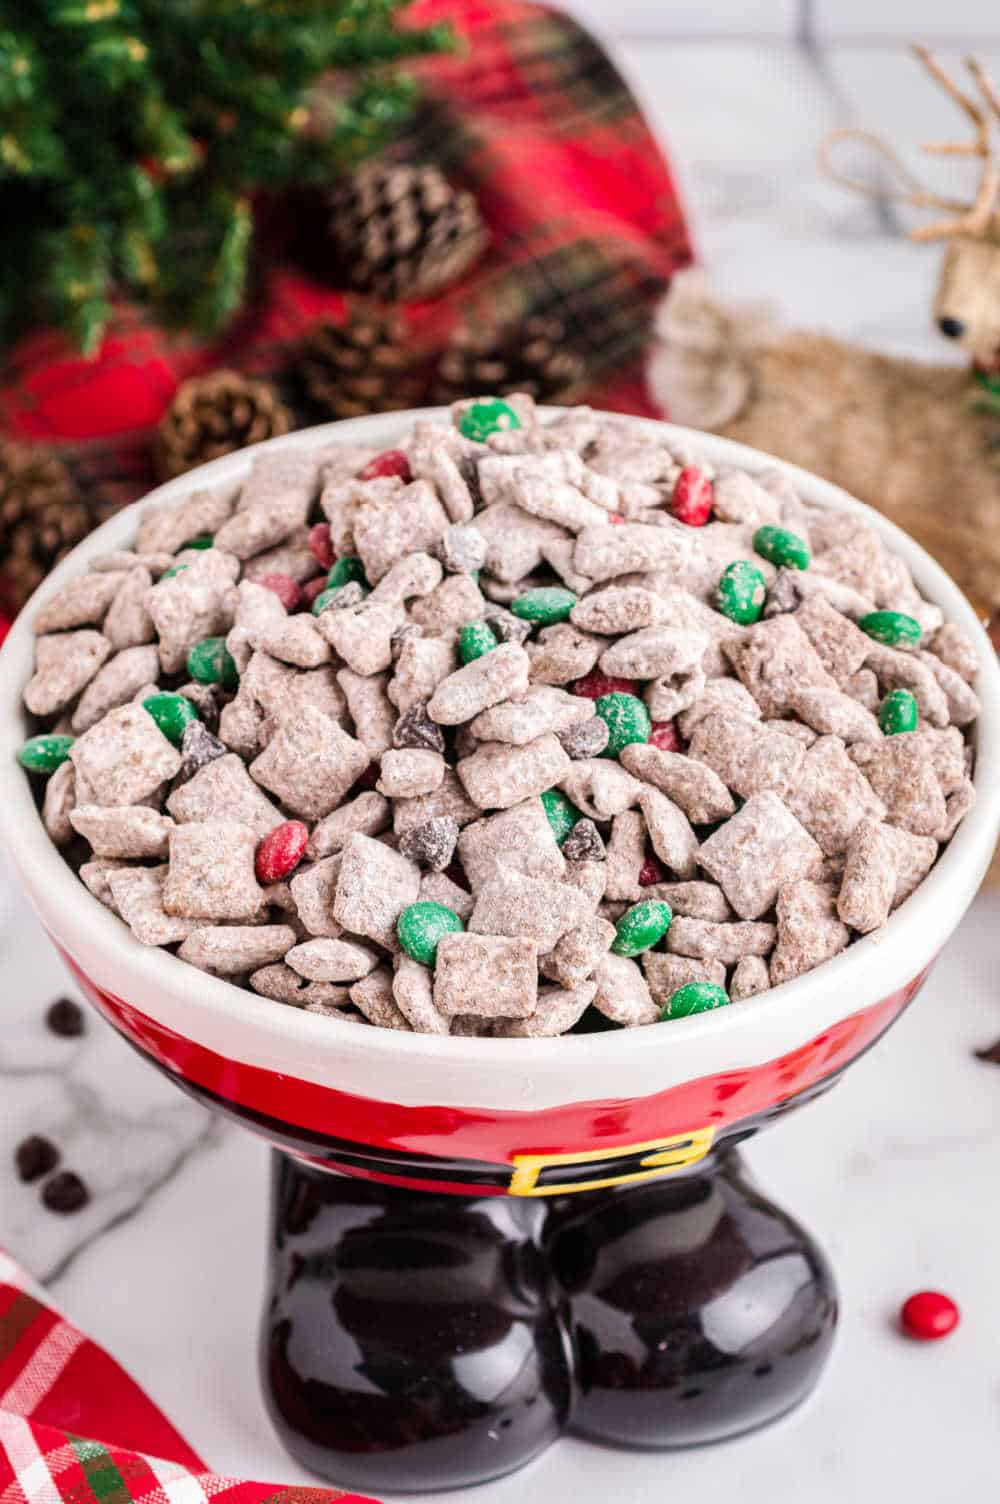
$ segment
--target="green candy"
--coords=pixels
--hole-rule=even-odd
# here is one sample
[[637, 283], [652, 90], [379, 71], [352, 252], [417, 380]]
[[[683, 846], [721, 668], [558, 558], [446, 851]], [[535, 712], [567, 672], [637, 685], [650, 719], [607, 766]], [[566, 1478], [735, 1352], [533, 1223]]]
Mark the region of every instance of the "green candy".
[[183, 544], [179, 552], [186, 550], [207, 550], [212, 548], [214, 544], [214, 539], [212, 535], [199, 535]]
[[[317, 616], [333, 604], [336, 598], [350, 581], [345, 581], [332, 588], [326, 588], [316, 597], [312, 605], [312, 614]], [[365, 596], [370, 593], [365, 585], [360, 585]]]
[[900, 612], [889, 610], [877, 610], [867, 614], [858, 621], [858, 625], [868, 636], [881, 643], [891, 646], [918, 646], [922, 636], [922, 630], [919, 623], [912, 617]]
[[68, 735], [43, 734], [30, 737], [22, 746], [17, 755], [20, 765], [31, 772], [48, 775], [54, 772], [67, 758], [75, 739]]
[[226, 640], [222, 637], [209, 637], [196, 644], [190, 651], [187, 658], [187, 671], [191, 678], [202, 684], [219, 684], [225, 689], [235, 689], [240, 681], [236, 664], [226, 647]]
[[160, 692], [146, 698], [142, 703], [161, 731], [173, 744], [179, 746], [182, 742], [185, 728], [190, 722], [199, 718], [197, 711], [192, 702], [182, 695], [168, 692]]
[[188, 564], [180, 564], [168, 570], [161, 575], [160, 580], [165, 580], [170, 579], [175, 577], [188, 568]]
[[510, 610], [517, 618], [542, 625], [548, 625], [567, 620], [578, 599], [573, 592], [562, 586], [537, 587], [526, 592], [511, 603]]
[[758, 528], [753, 536], [753, 548], [761, 556], [778, 567], [790, 567], [802, 570], [809, 569], [811, 557], [808, 546], [802, 538], [788, 530], [774, 526], [768, 525]]
[[500, 399], [477, 401], [464, 411], [458, 421], [458, 428], [463, 437], [483, 443], [494, 432], [515, 430], [521, 427], [521, 421], [516, 412], [508, 403]]
[[729, 1004], [731, 1000], [723, 987], [715, 983], [703, 982], [693, 982], [679, 988], [671, 996], [662, 1011], [661, 1021], [668, 1021], [715, 1009]]
[[595, 704], [595, 713], [608, 725], [609, 737], [607, 745], [601, 755], [609, 758], [618, 756], [625, 746], [636, 743], [646, 743], [649, 739], [652, 727], [650, 716], [644, 703], [634, 695], [622, 692], [614, 692], [598, 698]]
[[766, 583], [762, 572], [748, 560], [739, 559], [729, 564], [721, 574], [717, 588], [717, 603], [719, 612], [740, 625], [751, 625], [760, 619], [766, 599]]
[[363, 564], [359, 557], [351, 556], [343, 556], [335, 561], [328, 574], [326, 588], [334, 589], [352, 581], [356, 581], [367, 588], [368, 584]]
[[474, 621], [465, 625], [460, 629], [458, 641], [459, 652], [462, 662], [466, 664], [480, 657], [499, 646], [499, 641], [492, 629], [485, 621]]
[[911, 732], [917, 729], [919, 716], [916, 698], [910, 691], [903, 689], [895, 689], [885, 696], [878, 711], [878, 723], [885, 736]]
[[408, 905], [399, 915], [396, 927], [397, 936], [402, 947], [407, 954], [422, 964], [429, 966], [434, 966], [439, 941], [447, 934], [465, 931], [465, 927], [459, 915], [444, 905], [429, 900]]
[[581, 813], [560, 790], [551, 789], [542, 793], [540, 797], [549, 823], [557, 843], [561, 846], [575, 825], [582, 817]]
[[616, 926], [616, 936], [610, 948], [615, 955], [632, 957], [651, 948], [665, 935], [672, 921], [672, 910], [666, 902], [651, 899], [641, 901], [630, 908], [619, 919]]

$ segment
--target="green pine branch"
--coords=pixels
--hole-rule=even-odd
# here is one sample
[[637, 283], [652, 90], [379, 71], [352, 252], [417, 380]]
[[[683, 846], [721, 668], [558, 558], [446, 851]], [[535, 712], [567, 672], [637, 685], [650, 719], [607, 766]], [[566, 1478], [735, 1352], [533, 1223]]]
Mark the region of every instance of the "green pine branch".
[[[30, 323], [59, 322], [88, 353], [99, 346], [116, 292], [143, 300], [161, 317], [199, 333], [217, 328], [239, 308], [246, 288], [253, 246], [252, 198], [257, 189], [325, 183], [392, 137], [414, 106], [415, 83], [394, 67], [408, 57], [452, 47], [449, 29], [399, 26], [404, 0], [33, 0], [0, 0], [0, 221], [5, 225], [5, 251], [0, 263], [0, 343]], [[333, 69], [345, 75], [335, 108], [313, 109], [313, 86]]]

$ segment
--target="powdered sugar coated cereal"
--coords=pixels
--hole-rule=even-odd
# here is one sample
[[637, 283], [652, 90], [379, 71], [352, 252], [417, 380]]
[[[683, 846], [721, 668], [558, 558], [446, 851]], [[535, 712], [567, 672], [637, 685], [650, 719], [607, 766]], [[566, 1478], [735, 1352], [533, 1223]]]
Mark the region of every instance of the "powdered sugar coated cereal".
[[145, 944], [178, 947], [181, 960], [276, 1003], [344, 1022], [447, 1037], [549, 1038], [595, 1025], [636, 1028], [681, 1015], [680, 989], [739, 1004], [805, 973], [884, 924], [921, 882], [972, 806], [979, 645], [942, 615], [862, 516], [810, 507], [778, 468], [752, 476], [722, 468], [625, 420], [578, 409], [544, 422], [524, 396], [455, 404], [450, 428], [423, 421], [390, 452], [346, 443], [254, 454], [242, 485], [190, 493], [140, 512], [135, 546], [106, 554], [47, 598], [35, 615], [35, 671], [23, 693], [32, 724], [20, 755], [38, 789], [43, 825], [93, 894]]

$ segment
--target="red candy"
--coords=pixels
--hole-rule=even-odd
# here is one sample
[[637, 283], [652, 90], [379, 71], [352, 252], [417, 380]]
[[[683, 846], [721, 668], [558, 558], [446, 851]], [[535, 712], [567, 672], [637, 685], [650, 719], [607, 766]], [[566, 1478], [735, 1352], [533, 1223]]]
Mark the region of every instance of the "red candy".
[[309, 837], [308, 827], [301, 821], [289, 820], [276, 827], [265, 836], [257, 847], [255, 858], [255, 871], [258, 882], [265, 885], [277, 882], [288, 876], [297, 867], [303, 856]]
[[945, 1294], [935, 1291], [920, 1291], [910, 1296], [901, 1307], [900, 1324], [905, 1334], [914, 1339], [924, 1341], [938, 1340], [950, 1334], [959, 1325], [960, 1313], [957, 1304]]
[[388, 476], [397, 476], [408, 483], [412, 478], [408, 457], [402, 450], [392, 449], [376, 455], [364, 468], [360, 473], [360, 480], [365, 481]]
[[623, 693], [636, 695], [639, 687], [637, 681], [625, 678], [607, 676], [593, 670], [575, 682], [571, 687], [571, 692], [576, 695], [596, 700], [605, 695], [613, 693]]
[[271, 573], [258, 578], [255, 582], [273, 592], [279, 599], [287, 611], [291, 612], [295, 610], [300, 603], [302, 593], [298, 584], [291, 575], [281, 573]]
[[317, 523], [311, 528], [309, 536], [309, 546], [320, 567], [327, 571], [332, 568], [334, 556], [329, 523]]
[[648, 744], [666, 752], [679, 752], [683, 749], [681, 739], [673, 721], [653, 721]]
[[704, 526], [711, 516], [714, 500], [711, 482], [697, 466], [686, 466], [680, 473], [675, 484], [670, 505], [673, 516], [679, 521], [690, 526]]
[[300, 594], [304, 604], [310, 607], [315, 598], [327, 587], [327, 579], [326, 575], [321, 575], [303, 584], [300, 588]]
[[609, 516], [609, 523], [612, 525], [624, 525], [626, 519], [622, 514], [616, 513], [611, 513]]
[[640, 886], [647, 886], [665, 881], [666, 875], [665, 870], [655, 855], [648, 855], [640, 871], [638, 879]]

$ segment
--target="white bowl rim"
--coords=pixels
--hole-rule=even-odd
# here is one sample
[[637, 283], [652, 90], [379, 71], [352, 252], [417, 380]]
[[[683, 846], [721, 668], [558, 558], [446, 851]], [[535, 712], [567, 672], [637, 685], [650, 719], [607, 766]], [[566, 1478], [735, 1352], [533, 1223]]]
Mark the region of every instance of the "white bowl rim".
[[[22, 686], [30, 673], [34, 618], [41, 606], [93, 556], [126, 546], [137, 516], [132, 506], [115, 515], [77, 546], [48, 576], [15, 621], [0, 656], [0, 833], [29, 891], [45, 889], [48, 907], [58, 907], [67, 929], [53, 937], [73, 955], [71, 932], [83, 934], [148, 987], [230, 1020], [236, 1037], [242, 1024], [316, 1054], [331, 1050], [412, 1060], [413, 1065], [436, 1063], [475, 1072], [493, 1065], [563, 1074], [571, 1063], [599, 1050], [610, 1076], [620, 1079], [651, 1043], [645, 1028], [541, 1039], [449, 1038], [348, 1024], [281, 1005], [198, 970], [162, 948], [140, 945], [116, 916], [88, 891], [48, 837], [16, 754], [23, 738]], [[819, 968], [748, 1001], [674, 1021], [663, 1044], [717, 1046], [726, 1055], [748, 1035], [780, 1032], [781, 1021], [809, 1010], [821, 991], [828, 1007], [834, 989], [845, 998], [842, 1017], [888, 996], [931, 962], [972, 900], [990, 860], [1000, 823], [1000, 670], [986, 634], [964, 595], [932, 557], [890, 520], [819, 477], [747, 445], [656, 420], [609, 413], [615, 419], [696, 447], [713, 463], [738, 466], [754, 473], [777, 466], [807, 501], [864, 515], [909, 566], [922, 593], [972, 636], [980, 648], [981, 666], [977, 687], [983, 705], [975, 735], [977, 802], [928, 876], [881, 930], [856, 942]], [[446, 420], [447, 408], [423, 408], [327, 424], [303, 430], [221, 458], [154, 489], [135, 506], [158, 502], [210, 485], [238, 481], [259, 453], [346, 441], [385, 447], [418, 420]], [[542, 417], [554, 417], [567, 409], [542, 406]], [[873, 996], [874, 972], [880, 979]]]

